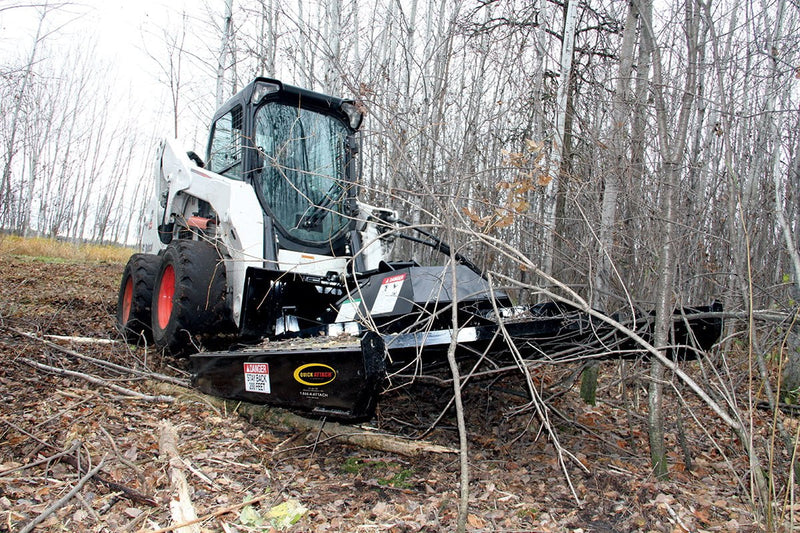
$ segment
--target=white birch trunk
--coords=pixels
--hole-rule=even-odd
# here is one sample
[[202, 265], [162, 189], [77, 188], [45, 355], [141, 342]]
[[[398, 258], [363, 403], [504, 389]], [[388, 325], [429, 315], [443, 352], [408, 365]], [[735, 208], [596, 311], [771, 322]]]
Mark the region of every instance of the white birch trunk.
[[543, 253], [543, 270], [547, 275], [552, 275], [554, 257], [556, 204], [561, 178], [561, 168], [564, 155], [563, 150], [567, 108], [567, 103], [572, 66], [577, 18], [577, 0], [567, 0], [561, 54], [559, 82], [556, 101], [557, 111], [556, 131], [551, 162], [551, 175], [552, 179], [547, 189], [546, 218], [544, 226], [546, 247]]
[[600, 224], [598, 235], [599, 253], [591, 302], [596, 307], [605, 308], [611, 279], [614, 259], [613, 250], [617, 203], [623, 176], [628, 173], [630, 164], [627, 157], [630, 120], [631, 79], [633, 66], [633, 57], [637, 26], [637, 15], [634, 7], [630, 5], [626, 19], [622, 43], [619, 54], [620, 61], [613, 102], [611, 141], [612, 171], [604, 175], [605, 179], [602, 200]]
[[222, 36], [219, 54], [217, 64], [215, 109], [219, 109], [225, 101], [227, 97], [226, 84], [226, 73], [230, 64], [229, 57], [229, 53], [231, 49], [232, 31], [233, 27], [232, 22], [233, 0], [225, 0], [225, 8], [222, 29]]

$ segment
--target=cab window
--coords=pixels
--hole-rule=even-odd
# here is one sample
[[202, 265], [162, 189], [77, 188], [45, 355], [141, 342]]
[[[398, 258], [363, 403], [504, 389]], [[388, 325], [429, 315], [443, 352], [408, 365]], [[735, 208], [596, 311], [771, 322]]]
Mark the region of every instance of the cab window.
[[221, 117], [214, 123], [209, 156], [208, 169], [214, 172], [234, 179], [241, 180], [243, 175], [243, 131], [242, 108], [239, 105]]
[[259, 189], [276, 223], [294, 240], [315, 244], [326, 243], [341, 233], [350, 221], [343, 211], [349, 190], [354, 185], [346, 179], [346, 145], [349, 132], [345, 125], [334, 117], [304, 109], [268, 103], [257, 110], [255, 121], [255, 140], [257, 148], [264, 159], [264, 167], [253, 185]]

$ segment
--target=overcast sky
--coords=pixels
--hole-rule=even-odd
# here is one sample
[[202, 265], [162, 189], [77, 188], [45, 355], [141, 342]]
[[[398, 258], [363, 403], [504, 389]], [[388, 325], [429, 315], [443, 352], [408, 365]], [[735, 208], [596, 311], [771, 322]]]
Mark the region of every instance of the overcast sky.
[[[147, 50], [155, 54], [162, 54], [164, 46], [156, 37], [172, 26], [178, 27], [182, 11], [200, 5], [200, 0], [84, 0], [69, 2], [49, 0], [49, 6], [65, 4], [47, 14], [44, 29], [53, 33], [47, 38], [46, 53], [57, 62], [59, 53], [80, 47], [88, 49], [91, 45], [98, 63], [111, 64], [111, 75], [104, 75], [104, 82], [113, 88], [113, 93], [120, 95], [120, 106], [135, 107], [142, 118], [142, 123], [150, 127], [163, 122], [164, 136], [169, 135], [169, 97], [165, 85], [159, 81], [159, 67], [155, 60], [149, 56]], [[30, 52], [42, 9], [35, 7], [13, 7], [37, 3], [23, 0], [0, 0], [0, 52], [5, 63], [24, 63]], [[184, 144], [193, 144], [192, 139], [183, 139]]]
[[[184, 4], [183, 0], [170, 1], [162, 0], [82, 0], [78, 2], [62, 2], [63, 6], [49, 13], [46, 26], [50, 30], [58, 29], [58, 35], [52, 39], [69, 47], [70, 41], [92, 38], [98, 43], [98, 54], [122, 61], [142, 62], [143, 58], [142, 47], [148, 26], [152, 25], [153, 20], [163, 20], [180, 12]], [[41, 14], [41, 8], [31, 7], [10, 7], [23, 2], [0, 0], [0, 8], [6, 8], [0, 14], [0, 40], [4, 53], [25, 55], [29, 49]], [[50, 5], [58, 5], [60, 2], [50, 1]], [[139, 64], [141, 68], [147, 65]]]

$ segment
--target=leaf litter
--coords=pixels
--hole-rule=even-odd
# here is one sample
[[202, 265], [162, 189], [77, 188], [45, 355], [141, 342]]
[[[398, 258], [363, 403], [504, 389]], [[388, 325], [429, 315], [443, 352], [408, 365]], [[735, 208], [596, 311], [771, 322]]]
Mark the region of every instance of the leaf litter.
[[[178, 446], [198, 521], [197, 532], [293, 531], [316, 532], [351, 531], [427, 532], [455, 530], [457, 516], [459, 465], [455, 456], [432, 454], [412, 459], [318, 439], [318, 435], [280, 427], [262, 426], [198, 400], [169, 403], [142, 402], [76, 379], [53, 375], [19, 362], [21, 358], [97, 375], [130, 389], [152, 394], [148, 380], [102, 369], [14, 333], [16, 329], [38, 334], [121, 340], [112, 325], [122, 265], [107, 263], [49, 263], [23, 257], [0, 256], [0, 396], [0, 531], [19, 531], [74, 487], [85, 471], [58, 459], [35, 464], [77, 443], [83, 470], [104, 462], [100, 475], [117, 487], [91, 481], [39, 525], [35, 531], [155, 531], [172, 526], [169, 463], [159, 455], [159, 422], [169, 420], [179, 434]], [[719, 430], [719, 446], [712, 444], [693, 420], [682, 420], [692, 456], [690, 466], [677, 441], [674, 419], [667, 431], [671, 479], [662, 483], [651, 478], [647, 451], [646, 400], [634, 382], [623, 399], [619, 386], [603, 389], [597, 407], [582, 404], [576, 390], [568, 390], [551, 401], [561, 442], [577, 461], [567, 465], [580, 501], [575, 503], [557, 460], [555, 451], [531, 413], [506, 415], [521, 404], [522, 381], [509, 374], [500, 382], [476, 379], [464, 390], [470, 443], [470, 501], [468, 531], [761, 531], [741, 484], [749, 466], [728, 435]], [[417, 383], [385, 393], [373, 424], [392, 433], [458, 446], [453, 414], [448, 412], [434, 429], [428, 429], [446, 405], [448, 389], [434, 384]], [[158, 354], [151, 347], [58, 341], [67, 348], [124, 366], [186, 377], [188, 363]], [[543, 387], [558, 386], [575, 368], [551, 367], [537, 377]], [[717, 425], [712, 414], [687, 397], [695, 416], [712, 431]], [[616, 363], [604, 363], [601, 380], [613, 381]], [[122, 488], [151, 499], [152, 505], [125, 495]]]

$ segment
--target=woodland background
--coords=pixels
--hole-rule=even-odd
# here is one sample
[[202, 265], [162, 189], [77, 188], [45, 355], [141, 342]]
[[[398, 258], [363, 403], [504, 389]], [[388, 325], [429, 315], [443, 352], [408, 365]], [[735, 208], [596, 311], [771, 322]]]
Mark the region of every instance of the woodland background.
[[[667, 320], [674, 305], [722, 301], [728, 318], [722, 343], [707, 359], [698, 382], [708, 404], [733, 431], [752, 468], [747, 477], [754, 506], [768, 516], [770, 503], [782, 489], [794, 493], [791, 466], [797, 439], [778, 424], [779, 405], [795, 401], [799, 382], [787, 384], [800, 344], [794, 332], [800, 274], [797, 234], [800, 230], [800, 9], [797, 0], [617, 1], [387, 0], [249, 1], [217, 0], [154, 20], [142, 29], [142, 49], [150, 59], [141, 75], [157, 81], [166, 106], [161, 122], [144, 120], [138, 103], [115, 92], [108, 80], [126, 66], [95, 62], [90, 36], [74, 40], [66, 47], [56, 41], [85, 6], [62, 2], [0, 2], [0, 18], [23, 9], [38, 21], [23, 53], [5, 55], [0, 62], [0, 166], [0, 224], [5, 232], [103, 242], [132, 243], [151, 188], [150, 152], [159, 136], [172, 134], [199, 151], [214, 108], [257, 75], [276, 77], [288, 83], [354, 99], [366, 110], [361, 159], [365, 200], [399, 209], [414, 224], [443, 228], [446, 238], [504, 283], [522, 283], [521, 301], [557, 295], [610, 312], [655, 308], [660, 320], [654, 345], [660, 350], [669, 343]], [[781, 479], [761, 473], [778, 452], [754, 439], [750, 422], [760, 398], [776, 411], [774, 435], [787, 461]], [[651, 430], [658, 427], [662, 386], [682, 379], [668, 368], [655, 363], [645, 381], [650, 392]], [[747, 372], [733, 372], [730, 358], [745, 358]], [[420, 250], [397, 250], [426, 262]]]
[[[149, 152], [159, 136], [173, 135], [202, 152], [209, 118], [215, 107], [257, 75], [273, 76], [297, 85], [358, 100], [367, 112], [361, 156], [366, 198], [395, 206], [415, 222], [440, 224], [449, 205], [458, 225], [496, 236], [566, 283], [608, 307], [622, 306], [628, 297], [653, 301], [665, 234], [675, 254], [673, 292], [679, 301], [718, 298], [733, 306], [749, 305], [749, 281], [757, 307], [786, 302], [797, 276], [798, 201], [798, 14], [797, 2], [671, 2], [653, 6], [643, 1], [582, 3], [490, 1], [361, 3], [353, 1], [291, 2], [208, 2], [142, 27], [142, 52], [149, 55], [149, 68], [136, 76], [158, 80], [167, 94], [169, 129], [142, 116], [141, 100], [132, 102], [108, 81], [127, 66], [95, 63], [91, 37], [73, 37], [68, 47], [57, 39], [87, 7], [58, 1], [27, 8], [8, 0], [0, 4], [0, 14], [27, 12], [39, 20], [20, 57], [4, 56], [0, 75], [3, 154], [0, 206], [2, 228], [16, 233], [128, 243], [136, 240], [136, 221], [151, 187]], [[474, 253], [490, 267], [516, 274], [503, 259], [476, 249]]]

